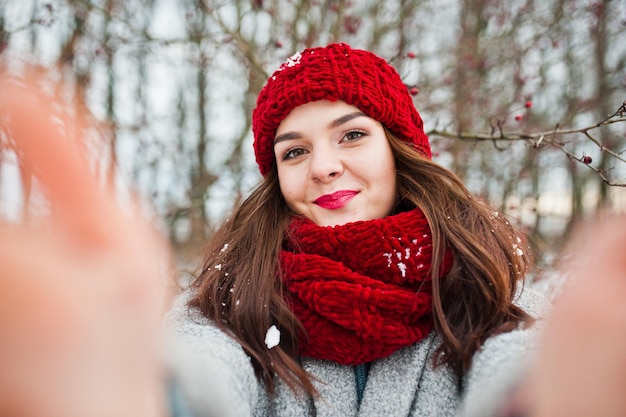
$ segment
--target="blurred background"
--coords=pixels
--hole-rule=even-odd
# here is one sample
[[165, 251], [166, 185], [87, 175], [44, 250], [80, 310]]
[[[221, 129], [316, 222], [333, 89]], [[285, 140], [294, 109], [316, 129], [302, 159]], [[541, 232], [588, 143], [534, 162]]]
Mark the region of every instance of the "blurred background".
[[[93, 168], [103, 180], [136, 188], [170, 240], [182, 265], [193, 264], [216, 224], [228, 215], [228, 209], [261, 179], [252, 153], [251, 114], [258, 93], [268, 76], [286, 59], [302, 48], [338, 41], [375, 52], [397, 67], [423, 118], [432, 143], [434, 159], [459, 175], [473, 192], [522, 225], [543, 260], [558, 249], [576, 222], [607, 208], [626, 212], [626, 3], [622, 0], [357, 0], [49, 0], [0, 0], [0, 64], [16, 76], [31, 64], [45, 70], [41, 83], [67, 81], [65, 89], [52, 91], [60, 102], [89, 109], [95, 128], [84, 136], [93, 156]], [[45, 199], [34, 180], [20, 175], [20, 156], [14, 152], [0, 114], [0, 216], [16, 222], [45, 208]]]

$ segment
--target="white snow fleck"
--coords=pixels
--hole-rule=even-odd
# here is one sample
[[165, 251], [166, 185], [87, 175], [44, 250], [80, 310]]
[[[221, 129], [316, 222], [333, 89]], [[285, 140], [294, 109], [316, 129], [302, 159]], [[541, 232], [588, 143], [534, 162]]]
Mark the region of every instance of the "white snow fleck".
[[275, 327], [277, 326], [273, 325], [267, 330], [265, 338], [265, 343], [268, 349], [271, 349], [279, 344], [280, 340], [280, 331]]
[[240, 300], [238, 299], [237, 298], [235, 305], [238, 306], [240, 304]]
[[221, 253], [225, 252], [228, 248], [229, 247], [229, 243], [225, 243], [220, 251], [220, 253]]
[[392, 254], [390, 253], [384, 253], [383, 256], [387, 257], [387, 267], [389, 267], [391, 266], [391, 262]]
[[221, 270], [222, 266], [221, 264], [218, 264], [214, 266], [215, 269], [220, 270]]
[[406, 270], [407, 268], [405, 264], [401, 262], [400, 261], [397, 265], [400, 270], [402, 277], [405, 277], [406, 275]]
[[410, 255], [410, 248], [405, 248], [405, 259], [409, 259]]
[[523, 256], [524, 254], [524, 252], [519, 248], [517, 248], [516, 252], [518, 256]]
[[287, 61], [283, 64], [283, 68], [286, 67], [292, 67], [300, 63], [302, 56], [300, 52], [296, 52], [296, 53], [286, 60]]

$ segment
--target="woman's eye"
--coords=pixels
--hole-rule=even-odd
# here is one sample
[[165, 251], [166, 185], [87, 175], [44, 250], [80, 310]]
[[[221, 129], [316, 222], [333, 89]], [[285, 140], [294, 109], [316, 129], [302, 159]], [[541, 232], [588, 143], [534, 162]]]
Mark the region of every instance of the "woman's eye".
[[293, 148], [284, 153], [282, 159], [283, 161], [297, 157], [305, 153], [305, 150], [302, 148]]
[[365, 133], [360, 131], [351, 131], [347, 133], [346, 134], [342, 140], [344, 141], [348, 141], [348, 142], [356, 140], [362, 137], [363, 136], [365, 136]]

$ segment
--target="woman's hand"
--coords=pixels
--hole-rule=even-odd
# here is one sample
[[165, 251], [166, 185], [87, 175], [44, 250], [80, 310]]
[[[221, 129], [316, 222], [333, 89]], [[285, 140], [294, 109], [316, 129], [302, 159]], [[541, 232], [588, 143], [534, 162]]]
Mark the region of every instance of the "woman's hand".
[[571, 280], [555, 304], [554, 310], [548, 321], [537, 360], [525, 387], [525, 401], [532, 417], [585, 417], [592, 416], [615, 417], [626, 416], [626, 310], [626, 216], [609, 218], [585, 227], [574, 242], [572, 251], [574, 255], [566, 268]]
[[37, 88], [32, 80], [16, 80], [0, 72], [0, 131], [12, 140], [25, 178], [35, 174], [48, 199], [50, 215], [35, 221], [24, 220], [20, 224], [0, 222], [0, 415], [18, 417], [164, 416], [163, 378], [158, 358], [161, 317], [168, 305], [171, 281], [171, 256], [166, 242], [147, 221], [133, 201], [120, 204], [113, 189], [99, 183], [88, 167], [85, 149], [70, 133], [85, 128], [84, 119], [80, 113], [73, 119], [59, 114], [58, 105]]

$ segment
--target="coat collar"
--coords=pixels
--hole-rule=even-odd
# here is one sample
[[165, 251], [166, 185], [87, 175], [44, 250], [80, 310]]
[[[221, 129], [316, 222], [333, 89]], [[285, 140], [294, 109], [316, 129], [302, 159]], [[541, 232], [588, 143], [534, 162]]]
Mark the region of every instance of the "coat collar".
[[439, 343], [433, 331], [429, 336], [418, 343], [400, 350], [389, 356], [374, 362], [371, 366], [361, 406], [357, 407], [355, 376], [352, 366], [339, 365], [331, 362], [311, 359], [303, 359], [303, 367], [317, 380], [315, 384], [320, 394], [319, 398], [314, 399], [315, 415], [319, 417], [341, 416], [358, 417], [371, 417], [383, 415], [398, 416], [425, 415], [436, 415], [440, 407], [448, 408], [458, 401], [458, 393], [452, 376], [442, 378], [441, 372], [448, 373], [447, 368], [432, 369], [432, 357]]

